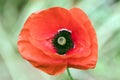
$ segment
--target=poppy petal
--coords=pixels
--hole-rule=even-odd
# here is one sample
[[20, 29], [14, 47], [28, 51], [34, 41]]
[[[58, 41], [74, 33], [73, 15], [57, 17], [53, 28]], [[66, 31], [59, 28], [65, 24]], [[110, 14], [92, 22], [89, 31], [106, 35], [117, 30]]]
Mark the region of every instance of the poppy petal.
[[66, 55], [73, 57], [75, 55], [77, 57], [81, 57], [89, 55], [89, 53], [84, 54], [81, 52], [86, 51], [90, 48], [90, 44], [91, 45], [89, 34], [88, 32], [82, 23], [80, 24], [73, 18], [75, 17], [72, 17], [71, 24], [71, 26], [74, 26], [76, 27], [73, 27], [72, 32], [72, 38], [74, 42], [74, 48]]
[[29, 30], [27, 29], [22, 29], [22, 30], [19, 37], [18, 44], [19, 47], [18, 48], [20, 52], [23, 57], [24, 58], [29, 61], [32, 65], [41, 70], [42, 70], [47, 73], [52, 75], [56, 75], [62, 73], [66, 68], [66, 60], [59, 59], [55, 59], [50, 57], [46, 55], [40, 50], [38, 49], [29, 42], [29, 35], [30, 37]]
[[55, 8], [49, 8], [51, 9], [44, 10], [38, 13], [37, 11], [37, 13], [33, 13], [29, 19], [29, 20], [26, 26], [29, 26], [31, 36], [35, 39], [40, 40], [47, 39], [53, 37], [58, 31], [59, 30], [63, 28], [68, 28], [68, 25], [70, 20], [70, 16], [69, 11], [63, 8], [57, 7], [53, 7]]
[[[83, 69], [85, 69], [94, 68], [96, 64], [97, 58], [98, 47], [97, 42], [96, 34], [94, 29], [89, 19], [85, 13], [81, 10], [78, 8], [74, 8], [70, 10], [70, 11], [74, 18], [78, 23], [83, 24], [87, 31], [88, 31], [90, 38], [91, 45], [90, 48], [90, 53], [89, 51], [90, 54], [88, 56], [84, 57], [77, 58], [75, 57], [73, 58], [72, 56], [72, 58], [68, 60], [69, 66], [72, 67]], [[76, 56], [78, 56], [77, 54]]]

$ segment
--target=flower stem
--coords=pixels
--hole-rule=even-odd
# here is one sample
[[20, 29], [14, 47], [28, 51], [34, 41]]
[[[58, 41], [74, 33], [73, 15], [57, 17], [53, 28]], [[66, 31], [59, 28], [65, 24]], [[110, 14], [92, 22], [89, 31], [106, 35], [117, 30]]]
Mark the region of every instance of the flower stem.
[[71, 75], [69, 68], [67, 68], [67, 72], [69, 76], [70, 80], [74, 80]]

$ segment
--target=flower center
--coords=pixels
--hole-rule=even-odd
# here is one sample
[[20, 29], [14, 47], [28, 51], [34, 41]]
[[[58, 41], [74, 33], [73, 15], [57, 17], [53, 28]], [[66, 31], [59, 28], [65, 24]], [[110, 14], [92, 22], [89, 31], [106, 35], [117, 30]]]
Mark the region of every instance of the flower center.
[[55, 35], [53, 38], [52, 43], [54, 47], [55, 48], [57, 53], [61, 55], [63, 55], [68, 51], [74, 47], [74, 45], [73, 41], [71, 37], [71, 33], [67, 30], [62, 30], [60, 31], [56, 34]]

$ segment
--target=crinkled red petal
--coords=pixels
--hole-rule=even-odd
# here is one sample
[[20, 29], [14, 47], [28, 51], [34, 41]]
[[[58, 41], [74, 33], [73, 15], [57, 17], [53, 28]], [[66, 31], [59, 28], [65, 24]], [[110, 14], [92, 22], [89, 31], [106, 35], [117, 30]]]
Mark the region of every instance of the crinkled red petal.
[[[85, 13], [81, 10], [78, 8], [74, 8], [70, 10], [70, 11], [74, 18], [79, 24], [83, 24], [83, 25], [89, 34], [90, 40], [90, 45], [89, 50], [83, 49], [88, 52], [85, 52], [82, 57], [80, 57], [82, 56], [78, 57], [80, 55], [76, 55], [76, 57], [71, 57], [68, 61], [69, 67], [73, 67], [77, 68], [84, 69], [94, 68], [96, 64], [97, 58], [98, 47], [96, 35], [95, 31], [89, 19]], [[88, 54], [90, 55], [84, 56], [85, 53], [85, 55]]]
[[18, 44], [18, 48], [22, 56], [37, 68], [44, 71], [45, 72], [52, 75], [56, 75], [61, 73], [66, 69], [67, 65], [66, 60], [60, 59], [58, 59], [52, 58], [44, 54], [44, 52], [43, 52], [39, 49], [38, 49], [29, 42], [29, 37], [30, 37], [29, 33], [30, 34], [28, 29], [24, 28], [26, 29], [22, 29], [22, 30], [19, 37]]

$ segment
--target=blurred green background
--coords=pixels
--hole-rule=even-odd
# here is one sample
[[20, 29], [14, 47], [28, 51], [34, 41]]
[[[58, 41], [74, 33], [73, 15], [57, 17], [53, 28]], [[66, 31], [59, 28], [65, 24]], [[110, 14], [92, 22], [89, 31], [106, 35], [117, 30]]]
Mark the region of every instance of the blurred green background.
[[69, 80], [69, 78], [67, 72], [57, 76], [52, 76], [45, 74], [45, 73], [34, 68], [26, 61], [21, 57], [17, 49], [17, 45], [16, 45], [19, 32], [28, 16], [33, 12], [36, 11], [48, 8], [55, 6], [59, 6], [70, 9], [70, 8], [74, 7], [78, 7], [85, 11], [90, 18], [96, 30], [98, 39], [99, 47], [99, 57], [97, 65], [95, 69], [88, 70], [84, 71], [75, 69], [70, 69], [71, 73], [75, 80], [120, 80], [120, 0], [0, 0], [0, 80]]

